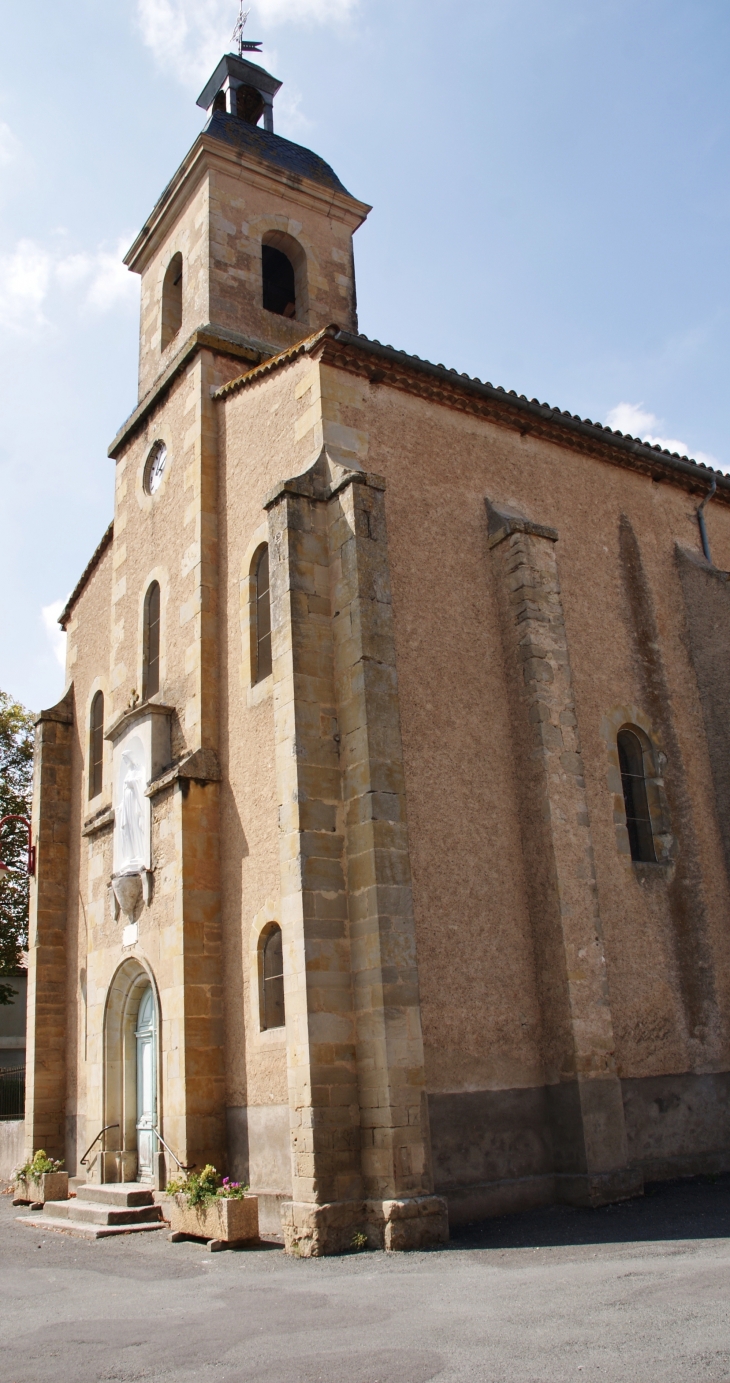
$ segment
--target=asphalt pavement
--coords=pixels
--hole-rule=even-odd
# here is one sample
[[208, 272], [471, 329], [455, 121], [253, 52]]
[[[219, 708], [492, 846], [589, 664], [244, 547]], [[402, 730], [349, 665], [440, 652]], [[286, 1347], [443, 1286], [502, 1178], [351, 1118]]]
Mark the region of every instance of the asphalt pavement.
[[611, 1383], [713, 1383], [730, 1380], [730, 1177], [653, 1187], [643, 1199], [598, 1210], [553, 1209], [491, 1220], [455, 1233], [448, 1248], [404, 1255], [367, 1252], [320, 1260], [290, 1260], [277, 1245], [212, 1255], [194, 1241], [171, 1245], [164, 1232], [88, 1242], [18, 1224], [10, 1196], [0, 1196], [0, 1383], [311, 1383], [570, 1383], [574, 1380]]

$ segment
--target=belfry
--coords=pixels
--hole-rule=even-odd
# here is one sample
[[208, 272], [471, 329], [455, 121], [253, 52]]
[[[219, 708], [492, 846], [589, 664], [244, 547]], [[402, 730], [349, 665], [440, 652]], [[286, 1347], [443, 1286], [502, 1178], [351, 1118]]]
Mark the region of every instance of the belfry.
[[[696, 463], [358, 335], [353, 236], [369, 213], [318, 155], [274, 133], [277, 82], [238, 33], [238, 53], [224, 56], [198, 99], [207, 121], [124, 259], [141, 280], [139, 400], [108, 450], [116, 471], [114, 517], [61, 616], [68, 638], [66, 694], [37, 723], [34, 822], [38, 851], [31, 901], [26, 1139], [92, 1182], [164, 1187], [177, 1168], [210, 1164], [250, 1184], [262, 1224], [299, 1255], [343, 1252], [357, 1239], [395, 1251], [444, 1243], [451, 1223], [551, 1202], [598, 1204], [640, 1194], [645, 1180], [730, 1168], [730, 809], [726, 791], [730, 746], [724, 691], [730, 676], [730, 480]], [[702, 547], [696, 509], [714, 482], [714, 488]]]

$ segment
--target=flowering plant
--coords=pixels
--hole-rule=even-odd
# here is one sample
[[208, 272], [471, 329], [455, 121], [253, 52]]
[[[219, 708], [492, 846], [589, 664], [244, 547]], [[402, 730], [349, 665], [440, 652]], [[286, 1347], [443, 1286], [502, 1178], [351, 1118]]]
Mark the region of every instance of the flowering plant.
[[218, 1197], [229, 1199], [244, 1199], [248, 1190], [248, 1186], [231, 1180], [227, 1177], [224, 1177], [221, 1185], [218, 1189], [216, 1193]]
[[216, 1198], [243, 1199], [248, 1191], [248, 1187], [236, 1182], [232, 1182], [228, 1177], [222, 1179], [213, 1165], [207, 1164], [201, 1172], [190, 1172], [186, 1178], [170, 1181], [167, 1187], [167, 1193], [174, 1195], [182, 1194], [190, 1207], [210, 1205]]
[[62, 1170], [64, 1165], [63, 1160], [50, 1159], [43, 1149], [36, 1151], [32, 1159], [16, 1169], [13, 1175], [16, 1182], [38, 1181], [43, 1174], [55, 1173]]

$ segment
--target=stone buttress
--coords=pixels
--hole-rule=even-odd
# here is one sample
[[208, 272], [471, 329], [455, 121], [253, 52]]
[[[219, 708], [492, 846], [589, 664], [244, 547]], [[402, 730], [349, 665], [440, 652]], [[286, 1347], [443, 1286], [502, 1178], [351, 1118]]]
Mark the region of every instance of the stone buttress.
[[448, 1235], [446, 1203], [432, 1194], [417, 973], [385, 517], [383, 479], [337, 464], [324, 450], [309, 472], [278, 487], [268, 500], [276, 754], [280, 818], [280, 856], [293, 1195], [282, 1214], [287, 1248], [306, 1256], [349, 1249], [354, 1235], [363, 1232], [371, 1244], [399, 1250], [444, 1241]]
[[637, 1193], [641, 1188], [641, 1174], [629, 1166], [623, 1103], [618, 1075], [583, 765], [555, 550], [558, 532], [488, 504], [489, 534], [501, 614], [506, 670], [511, 691], [512, 729], [520, 796], [523, 845], [542, 1014], [544, 1062], [558, 1200], [597, 1204]]
[[35, 729], [32, 829], [36, 850], [36, 871], [30, 890], [28, 986], [28, 1015], [26, 1063], [25, 1150], [29, 1159], [41, 1147], [53, 1158], [66, 1158], [67, 925], [70, 852], [72, 743], [74, 720], [72, 686], [55, 707], [40, 714]]

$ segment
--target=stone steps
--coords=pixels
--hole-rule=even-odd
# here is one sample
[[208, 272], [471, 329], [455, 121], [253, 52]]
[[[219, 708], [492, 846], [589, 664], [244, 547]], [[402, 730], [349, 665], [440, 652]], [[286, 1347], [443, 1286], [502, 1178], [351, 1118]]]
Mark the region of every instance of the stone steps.
[[155, 1203], [153, 1192], [137, 1183], [95, 1185], [86, 1183], [77, 1187], [76, 1198], [66, 1201], [46, 1202], [42, 1213], [18, 1217], [19, 1221], [36, 1229], [51, 1230], [87, 1238], [101, 1238], [119, 1234], [157, 1230], [165, 1227], [161, 1207]]

